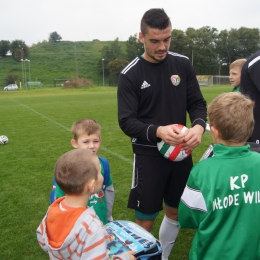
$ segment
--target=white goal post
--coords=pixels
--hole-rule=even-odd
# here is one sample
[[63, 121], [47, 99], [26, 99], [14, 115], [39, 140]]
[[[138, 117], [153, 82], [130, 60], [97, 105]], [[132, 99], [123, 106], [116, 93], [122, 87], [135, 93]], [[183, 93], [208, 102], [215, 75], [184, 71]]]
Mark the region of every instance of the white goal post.
[[229, 76], [213, 76], [213, 85], [230, 85], [230, 83]]
[[197, 79], [200, 86], [201, 87], [210, 87], [214, 85], [230, 85], [230, 83], [229, 76], [222, 76], [204, 75], [196, 75]]

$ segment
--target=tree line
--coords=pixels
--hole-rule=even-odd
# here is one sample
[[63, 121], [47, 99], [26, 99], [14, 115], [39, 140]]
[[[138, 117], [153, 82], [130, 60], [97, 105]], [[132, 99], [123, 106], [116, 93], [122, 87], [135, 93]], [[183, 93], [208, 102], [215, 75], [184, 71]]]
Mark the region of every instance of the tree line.
[[[1, 40], [0, 43], [0, 55], [1, 57], [5, 57], [9, 51], [10, 51], [13, 57], [16, 61], [21, 61], [21, 59], [24, 59], [29, 53], [29, 46], [22, 40], [15, 40], [11, 42], [8, 40]], [[49, 34], [49, 42], [57, 42], [61, 40], [62, 38], [56, 31]]]
[[[237, 59], [243, 58], [247, 58], [256, 51], [260, 49], [260, 32], [259, 28], [248, 28], [242, 27], [238, 29], [223, 30], [219, 32], [217, 29], [207, 26], [197, 29], [189, 28], [184, 31], [176, 29], [173, 29], [171, 35], [171, 40], [170, 51], [179, 53], [189, 57], [198, 75], [218, 75], [219, 67], [224, 64], [228, 65]], [[132, 60], [138, 55], [144, 53], [143, 46], [138, 39], [137, 34], [135, 34], [126, 41], [126, 53], [123, 53], [118, 41], [118, 38], [108, 46], [105, 46], [102, 51], [102, 56], [104, 59], [106, 72], [111, 76], [119, 75], [120, 71]]]
[[[241, 58], [247, 58], [253, 53], [260, 49], [260, 32], [259, 28], [248, 28], [242, 27], [238, 29], [223, 30], [219, 32], [217, 29], [207, 26], [203, 27], [198, 29], [188, 28], [184, 31], [177, 29], [173, 29], [171, 35], [171, 40], [170, 51], [176, 52], [185, 55], [189, 57], [195, 69], [197, 74], [212, 75], [216, 75], [218, 72], [218, 68], [223, 64], [228, 65], [235, 60]], [[109, 44], [103, 47], [101, 51], [101, 58], [98, 62], [98, 66], [100, 69], [100, 74], [104, 72], [106, 76], [117, 77], [126, 65], [137, 56], [144, 52], [143, 45], [139, 42], [137, 34], [130, 36], [126, 42], [126, 48], [123, 52], [122, 46], [117, 38]], [[10, 51], [14, 59], [18, 61], [25, 58], [29, 52], [29, 47], [21, 40], [15, 40], [11, 42], [4, 40], [0, 40], [0, 56], [4, 57]], [[49, 42], [60, 42], [62, 38], [56, 31], [49, 34]]]

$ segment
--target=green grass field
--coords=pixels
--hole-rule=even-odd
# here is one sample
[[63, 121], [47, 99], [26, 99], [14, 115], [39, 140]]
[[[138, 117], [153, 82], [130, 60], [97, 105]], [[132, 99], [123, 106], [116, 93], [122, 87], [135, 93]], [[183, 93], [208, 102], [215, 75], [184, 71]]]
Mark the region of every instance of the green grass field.
[[[130, 138], [124, 135], [117, 123], [117, 111], [116, 88], [106, 87], [77, 89], [46, 88], [27, 90], [21, 90], [14, 92], [0, 92], [0, 109], [1, 113], [0, 126], [0, 135], [7, 135], [10, 142], [6, 145], [0, 145], [0, 158], [1, 162], [0, 179], [0, 228], [1, 232], [0, 241], [0, 259], [4, 260], [17, 259], [48, 259], [48, 257], [39, 246], [36, 239], [36, 229], [46, 212], [49, 204], [49, 195], [52, 184], [54, 164], [60, 155], [67, 151], [72, 149], [70, 142], [71, 137], [70, 128], [73, 122], [84, 117], [92, 118], [98, 121], [102, 128], [102, 136], [103, 142], [99, 155], [105, 157], [109, 160], [116, 193], [113, 215], [114, 219], [126, 219], [134, 221], [134, 212], [126, 207], [131, 182], [132, 166], [132, 152]], [[170, 259], [187, 259], [194, 230], [182, 229], [180, 233]], [[231, 86], [218, 86], [210, 88], [202, 88], [203, 94], [208, 103], [219, 94], [231, 90]], [[202, 144], [193, 151], [194, 164], [198, 161], [205, 151], [211, 141], [209, 132], [205, 132]], [[163, 214], [162, 212], [156, 221], [153, 233], [157, 238]]]

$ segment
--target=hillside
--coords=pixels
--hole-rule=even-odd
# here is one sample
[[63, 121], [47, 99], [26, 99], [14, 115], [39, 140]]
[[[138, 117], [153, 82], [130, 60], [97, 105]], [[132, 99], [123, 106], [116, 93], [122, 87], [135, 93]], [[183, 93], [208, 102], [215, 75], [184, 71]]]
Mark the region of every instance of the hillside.
[[[38, 44], [31, 47], [29, 54], [26, 59], [30, 60], [30, 67], [31, 81], [36, 80], [40, 81], [45, 85], [53, 85], [53, 80], [59, 78], [71, 78], [76, 77], [76, 72], [78, 69], [78, 76], [90, 79], [96, 85], [102, 85], [102, 69], [100, 61], [102, 57], [101, 51], [103, 47], [110, 44], [112, 42], [93, 41], [89, 42], [85, 41], [76, 42], [76, 49], [74, 42], [64, 41], [52, 43], [47, 42]], [[18, 76], [20, 81], [22, 78], [22, 63], [16, 61], [10, 56], [4, 58], [0, 58], [0, 87], [5, 84], [5, 80], [7, 73], [10, 73]], [[26, 61], [26, 68], [27, 80], [29, 76], [29, 65]], [[123, 52], [125, 49], [125, 42], [120, 42]], [[105, 76], [105, 85], [109, 79]], [[77, 67], [76, 64], [76, 59], [77, 61]]]

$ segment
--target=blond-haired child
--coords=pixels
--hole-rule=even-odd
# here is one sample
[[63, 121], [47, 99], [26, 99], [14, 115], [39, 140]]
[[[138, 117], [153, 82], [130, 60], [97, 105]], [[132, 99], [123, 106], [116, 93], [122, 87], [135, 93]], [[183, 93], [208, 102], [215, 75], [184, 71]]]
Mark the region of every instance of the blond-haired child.
[[229, 69], [229, 76], [230, 82], [233, 87], [232, 92], [239, 92], [240, 90], [241, 75], [241, 71], [243, 66], [246, 61], [246, 59], [238, 59], [236, 60], [230, 64]]
[[189, 257], [190, 260], [204, 259], [217, 260], [233, 260], [242, 259], [253, 260], [260, 259], [260, 188], [259, 190], [260, 176], [259, 172], [260, 166], [260, 154], [256, 152], [250, 151], [250, 147], [246, 142], [248, 138], [252, 133], [254, 126], [254, 121], [253, 112], [254, 102], [247, 97], [238, 92], [231, 92], [222, 94], [215, 98], [208, 106], [208, 116], [210, 124], [212, 139], [215, 144], [213, 150], [214, 156], [201, 161], [194, 166], [190, 175], [179, 206], [179, 223], [182, 228], [194, 228], [196, 231], [193, 239]]
[[[72, 134], [72, 138], [71, 143], [74, 148], [86, 149], [91, 151], [97, 155], [99, 151], [102, 142], [101, 135], [101, 128], [99, 124], [95, 120], [88, 118], [83, 118], [73, 123], [71, 130]], [[96, 194], [91, 195], [88, 202], [88, 206], [93, 206], [97, 214], [103, 223], [106, 224], [113, 220], [112, 215], [112, 211], [114, 200], [114, 191], [113, 182], [109, 172], [105, 172], [105, 166], [109, 167], [108, 161], [103, 158], [99, 158], [101, 166], [101, 172], [103, 176], [106, 176], [106, 182]], [[65, 195], [64, 191], [56, 184], [55, 197], [59, 198]], [[105, 162], [108, 165], [104, 165]], [[105, 175], [109, 174], [109, 176]]]

